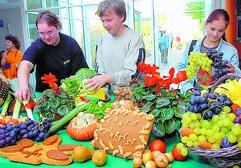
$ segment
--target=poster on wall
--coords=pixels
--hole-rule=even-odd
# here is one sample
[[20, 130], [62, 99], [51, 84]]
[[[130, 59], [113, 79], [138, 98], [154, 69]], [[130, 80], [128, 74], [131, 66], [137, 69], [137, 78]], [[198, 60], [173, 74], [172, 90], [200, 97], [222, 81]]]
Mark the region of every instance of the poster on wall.
[[3, 19], [0, 19], [0, 28], [3, 28], [4, 26], [4, 24]]

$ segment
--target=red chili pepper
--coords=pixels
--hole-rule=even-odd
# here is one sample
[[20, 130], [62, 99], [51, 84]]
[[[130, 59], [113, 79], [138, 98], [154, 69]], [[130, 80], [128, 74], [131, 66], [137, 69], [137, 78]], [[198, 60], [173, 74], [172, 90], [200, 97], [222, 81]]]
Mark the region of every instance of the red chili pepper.
[[26, 105], [25, 103], [25, 108], [31, 109], [32, 110], [35, 106], [37, 104], [33, 101], [29, 101]]

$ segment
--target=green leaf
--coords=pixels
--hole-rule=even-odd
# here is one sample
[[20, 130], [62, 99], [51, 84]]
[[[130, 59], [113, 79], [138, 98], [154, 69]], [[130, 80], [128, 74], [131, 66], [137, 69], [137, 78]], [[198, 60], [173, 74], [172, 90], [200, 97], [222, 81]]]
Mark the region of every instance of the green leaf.
[[154, 117], [158, 117], [160, 115], [161, 111], [160, 109], [154, 109], [152, 112], [152, 113]]
[[174, 114], [174, 109], [172, 108], [164, 108], [166, 109], [162, 109], [161, 112], [161, 117], [164, 121], [167, 120], [171, 120], [169, 119], [173, 118]]
[[163, 137], [165, 134], [165, 130], [164, 126], [162, 122], [155, 122], [153, 127], [152, 132], [156, 137]]
[[175, 117], [180, 118], [182, 118], [182, 115], [187, 111], [185, 110], [186, 108], [185, 104], [178, 104], [178, 106], [175, 111]]
[[165, 131], [167, 134], [171, 134], [172, 133], [177, 129], [176, 121], [174, 118], [166, 121], [165, 121], [164, 125]]
[[169, 99], [164, 97], [161, 97], [157, 99], [156, 104], [156, 108], [161, 108], [167, 106], [171, 103]]
[[153, 101], [156, 97], [156, 95], [152, 94], [148, 94], [150, 95], [143, 96], [143, 99], [149, 101]]
[[153, 102], [148, 102], [146, 103], [145, 103], [143, 107], [142, 106], [141, 110], [147, 113], [149, 113], [151, 111], [151, 107], [153, 104]]

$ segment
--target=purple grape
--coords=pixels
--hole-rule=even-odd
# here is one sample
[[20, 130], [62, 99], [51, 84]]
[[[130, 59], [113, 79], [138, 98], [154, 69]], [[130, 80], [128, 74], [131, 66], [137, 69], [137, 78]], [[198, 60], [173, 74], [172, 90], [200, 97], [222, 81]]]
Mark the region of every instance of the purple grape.
[[232, 145], [228, 140], [227, 138], [223, 138], [221, 142], [221, 147], [223, 148], [227, 148], [232, 146]]
[[236, 116], [241, 116], [241, 108], [237, 108], [236, 113], [235, 111]]

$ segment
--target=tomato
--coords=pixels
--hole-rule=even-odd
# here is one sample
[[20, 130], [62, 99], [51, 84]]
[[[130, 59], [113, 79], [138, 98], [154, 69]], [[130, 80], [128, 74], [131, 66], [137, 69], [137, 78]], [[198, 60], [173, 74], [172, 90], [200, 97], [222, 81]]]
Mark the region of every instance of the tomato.
[[178, 146], [175, 146], [172, 151], [172, 154], [175, 160], [182, 161], [186, 159], [186, 156], [184, 156], [180, 153], [182, 152], [176, 147]]
[[166, 145], [165, 142], [159, 139], [154, 139], [156, 140], [151, 141], [149, 145], [149, 149], [152, 151], [159, 151], [163, 153], [165, 153], [166, 149]]

